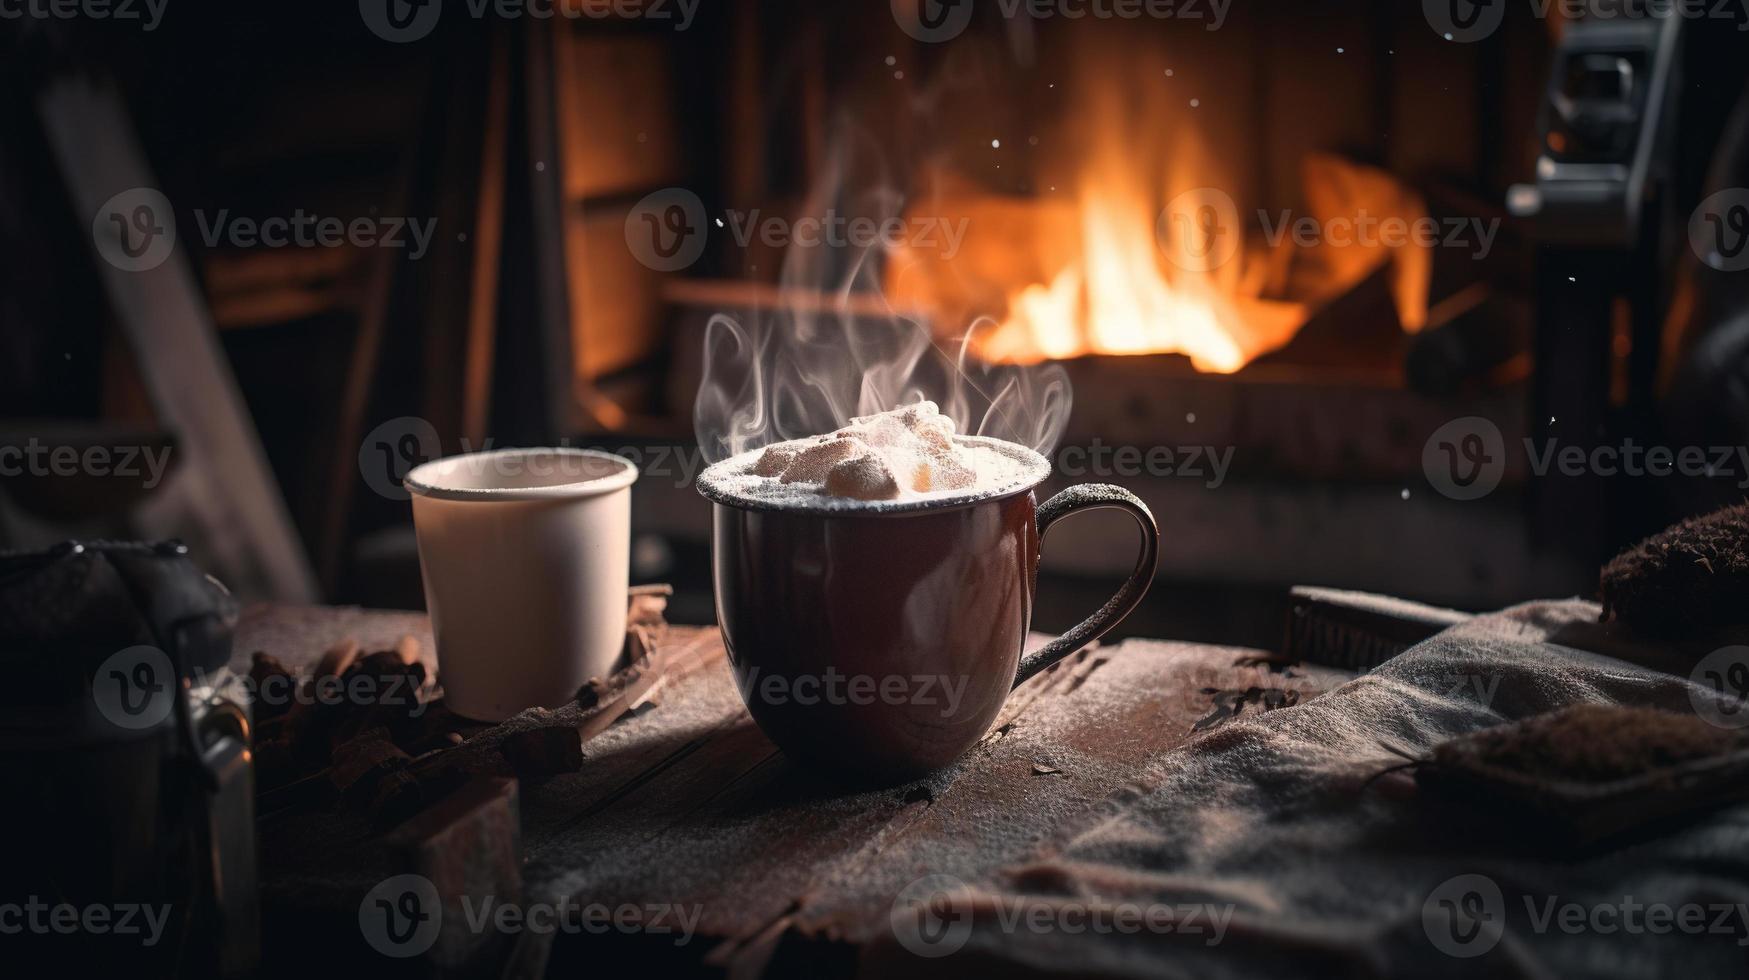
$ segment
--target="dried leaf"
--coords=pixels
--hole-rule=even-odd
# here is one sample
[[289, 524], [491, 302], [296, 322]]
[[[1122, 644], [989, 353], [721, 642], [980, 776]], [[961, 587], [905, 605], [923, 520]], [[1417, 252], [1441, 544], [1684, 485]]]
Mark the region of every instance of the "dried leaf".
[[1253, 686], [1240, 690], [1203, 689], [1205, 694], [1212, 694], [1213, 711], [1194, 725], [1192, 732], [1207, 730], [1231, 718], [1238, 717], [1246, 704], [1256, 705], [1264, 712], [1298, 704], [1299, 692], [1292, 689], [1264, 688]]

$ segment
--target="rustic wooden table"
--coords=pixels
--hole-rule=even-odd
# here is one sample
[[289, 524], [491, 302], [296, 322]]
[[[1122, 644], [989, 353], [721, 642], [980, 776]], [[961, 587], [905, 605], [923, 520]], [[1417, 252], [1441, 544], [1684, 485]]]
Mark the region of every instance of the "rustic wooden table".
[[[874, 790], [843, 785], [826, 773], [798, 768], [765, 739], [742, 707], [715, 628], [671, 627], [663, 644], [671, 667], [657, 707], [622, 719], [586, 744], [582, 770], [520, 788], [523, 903], [596, 903], [608, 909], [634, 908], [629, 927], [539, 935], [525, 929], [504, 944], [504, 975], [560, 975], [605, 964], [657, 965], [741, 976], [775, 973], [848, 974], [891, 939], [890, 910], [907, 885], [927, 875], [948, 874], [970, 883], [1015, 881], [1031, 861], [1125, 804], [1126, 789], [1158, 758], [1182, 745], [1221, 699], [1213, 691], [1280, 690], [1308, 699], [1353, 675], [1329, 668], [1267, 662], [1254, 650], [1136, 639], [1085, 651], [1016, 690], [991, 732], [961, 762], [920, 782]], [[371, 887], [400, 871], [381, 841], [356, 814], [320, 809], [266, 814], [260, 823], [265, 962], [271, 972], [288, 974], [374, 953], [358, 939], [360, 902]], [[290, 665], [308, 662], [332, 643], [350, 636], [372, 650], [411, 632], [431, 657], [429, 624], [421, 614], [278, 606], [250, 609], [238, 628], [236, 664], [246, 670], [250, 652], [264, 650]]]

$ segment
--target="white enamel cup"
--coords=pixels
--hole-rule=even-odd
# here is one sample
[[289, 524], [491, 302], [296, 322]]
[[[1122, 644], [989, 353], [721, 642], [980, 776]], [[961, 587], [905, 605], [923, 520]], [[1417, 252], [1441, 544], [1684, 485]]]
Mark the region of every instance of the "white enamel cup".
[[466, 718], [498, 722], [532, 706], [555, 707], [571, 699], [587, 680], [610, 673], [624, 645], [629, 577], [631, 487], [639, 472], [630, 461], [606, 453], [575, 449], [511, 449], [444, 458], [415, 467], [404, 479], [412, 500], [421, 569], [447, 707]]

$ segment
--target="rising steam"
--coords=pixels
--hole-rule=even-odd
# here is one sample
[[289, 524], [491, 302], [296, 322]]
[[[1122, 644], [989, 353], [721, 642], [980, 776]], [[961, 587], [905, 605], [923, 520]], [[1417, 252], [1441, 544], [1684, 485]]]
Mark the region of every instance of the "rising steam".
[[[935, 401], [962, 433], [997, 437], [1049, 454], [1063, 431], [1073, 396], [1066, 372], [1059, 364], [992, 365], [967, 355], [974, 333], [995, 326], [987, 319], [976, 322], [953, 344], [940, 345], [925, 315], [897, 310], [888, 303], [881, 286], [889, 256], [881, 244], [865, 248], [791, 245], [784, 256], [779, 305], [736, 317], [719, 313], [706, 329], [703, 378], [694, 406], [694, 433], [711, 463], [775, 442], [833, 431], [857, 417], [926, 399]], [[900, 196], [884, 190], [847, 201], [842, 190], [844, 166], [828, 166], [835, 180], [817, 192], [806, 213], [861, 216], [883, 221], [903, 213]]]

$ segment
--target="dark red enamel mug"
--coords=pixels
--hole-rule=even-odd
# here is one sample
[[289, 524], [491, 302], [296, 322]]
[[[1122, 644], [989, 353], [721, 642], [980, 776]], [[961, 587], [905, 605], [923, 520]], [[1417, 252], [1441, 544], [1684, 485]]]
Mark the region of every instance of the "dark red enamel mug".
[[[867, 502], [771, 502], [739, 493], [709, 469], [700, 479], [700, 492], [712, 502], [714, 579], [717, 614], [729, 659], [746, 705], [763, 732], [790, 756], [831, 769], [880, 780], [906, 779], [950, 764], [986, 734], [1012, 688], [1105, 634], [1140, 603], [1157, 565], [1159, 534], [1155, 518], [1141, 501], [1122, 487], [1094, 484], [1071, 487], [1039, 505], [1033, 492], [1050, 472], [1044, 457], [1011, 443], [963, 436], [1023, 460], [1025, 478], [996, 490], [920, 499]], [[1022, 659], [1036, 589], [1041, 538], [1069, 514], [1100, 508], [1119, 508], [1134, 517], [1142, 536], [1138, 559], [1128, 579], [1104, 606], [1069, 632]]]

